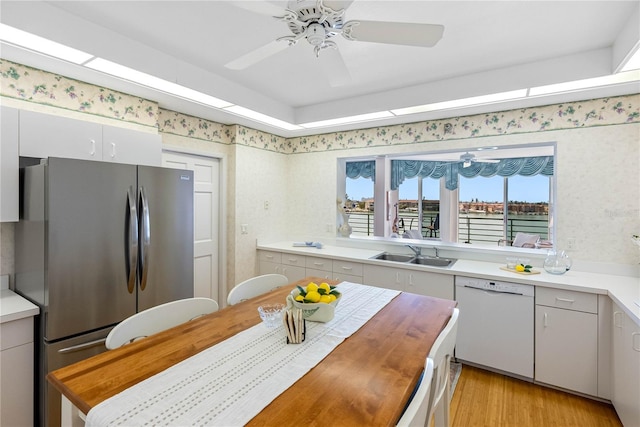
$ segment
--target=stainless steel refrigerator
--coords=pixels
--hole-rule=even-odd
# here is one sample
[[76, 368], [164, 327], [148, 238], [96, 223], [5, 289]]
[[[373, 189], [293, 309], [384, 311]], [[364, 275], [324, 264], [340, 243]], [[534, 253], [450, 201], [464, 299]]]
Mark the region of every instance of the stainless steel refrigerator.
[[169, 301], [193, 296], [193, 172], [184, 170], [57, 158], [50, 158], [39, 164], [21, 169], [21, 215], [15, 231], [16, 291], [40, 306], [41, 314], [36, 322], [36, 419], [40, 425], [54, 426], [59, 424], [60, 410], [60, 396], [44, 379], [48, 372], [105, 351], [104, 340], [114, 325], [139, 311]]

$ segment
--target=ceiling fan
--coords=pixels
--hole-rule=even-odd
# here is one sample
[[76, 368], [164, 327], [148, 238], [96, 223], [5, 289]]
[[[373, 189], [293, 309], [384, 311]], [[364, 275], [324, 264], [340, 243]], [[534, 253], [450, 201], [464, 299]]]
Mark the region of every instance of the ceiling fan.
[[469, 152], [466, 152], [460, 155], [459, 159], [455, 160], [451, 160], [450, 162], [455, 163], [462, 163], [463, 168], [470, 167], [474, 163], [499, 163], [501, 160], [493, 159], [481, 158], [477, 158], [476, 155]]
[[313, 48], [317, 58], [322, 51], [323, 60], [319, 62], [326, 70], [332, 86], [340, 86], [346, 84], [351, 80], [348, 70], [333, 38], [339, 33], [345, 40], [426, 47], [433, 47], [442, 37], [445, 27], [441, 25], [397, 22], [354, 20], [344, 22], [345, 11], [354, 0], [290, 0], [284, 10], [269, 1], [239, 1], [229, 2], [235, 6], [263, 14], [270, 15], [287, 24], [292, 34], [281, 37], [227, 63], [225, 67], [235, 70], [245, 69], [305, 39]]

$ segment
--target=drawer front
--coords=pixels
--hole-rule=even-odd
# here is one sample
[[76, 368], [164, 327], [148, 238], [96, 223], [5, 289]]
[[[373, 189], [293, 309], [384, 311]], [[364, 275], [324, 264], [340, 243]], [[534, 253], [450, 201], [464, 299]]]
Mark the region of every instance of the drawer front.
[[536, 304], [541, 305], [597, 314], [597, 295], [586, 293], [566, 290], [537, 287], [536, 290]]
[[33, 342], [33, 317], [27, 317], [25, 318], [7, 322], [0, 325], [0, 350], [4, 350], [24, 344]]
[[344, 275], [359, 276], [363, 276], [363, 264], [346, 261], [342, 261], [334, 260], [333, 263], [333, 272]]
[[319, 270], [331, 272], [332, 270], [332, 261], [331, 259], [316, 257], [312, 257], [306, 256], [306, 268], [309, 269]]
[[282, 264], [294, 266], [298, 266], [304, 268], [306, 263], [306, 257], [302, 255], [290, 254], [286, 253], [282, 253], [281, 260]]
[[362, 284], [363, 284], [363, 280], [362, 276], [352, 275], [346, 274], [334, 273], [334, 275], [333, 279], [340, 282], [344, 281], [353, 283]]
[[264, 261], [277, 263], [281, 263], [281, 255], [283, 255], [279, 252], [267, 251], [259, 251], [259, 261]]
[[305, 271], [306, 277], [316, 277], [326, 279], [331, 279], [332, 277], [332, 272], [328, 271], [306, 268]]

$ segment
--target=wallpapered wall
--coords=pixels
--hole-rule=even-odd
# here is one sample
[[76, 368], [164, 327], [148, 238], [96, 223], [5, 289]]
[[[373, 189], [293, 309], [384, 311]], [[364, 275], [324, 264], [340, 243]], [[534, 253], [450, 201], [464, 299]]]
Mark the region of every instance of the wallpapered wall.
[[[227, 199], [230, 260], [228, 277], [231, 284], [255, 274], [255, 239], [272, 240], [305, 236], [332, 237], [324, 225], [335, 222], [336, 158], [354, 155], [368, 155], [493, 145], [505, 145], [557, 141], [559, 178], [558, 197], [560, 208], [564, 200], [592, 210], [594, 193], [612, 201], [612, 205], [599, 210], [597, 216], [584, 219], [569, 212], [559, 213], [559, 237], [578, 237], [579, 250], [576, 256], [586, 260], [604, 260], [610, 262], [637, 263], [637, 257], [624, 242], [625, 236], [640, 227], [639, 193], [640, 95], [614, 97], [397, 125], [293, 138], [285, 138], [237, 125], [230, 126], [160, 108], [154, 102], [0, 59], [0, 96], [27, 106], [52, 106], [60, 112], [86, 115], [87, 120], [104, 119], [149, 128], [162, 134], [164, 143], [228, 156]], [[0, 227], [0, 273], [12, 269], [13, 234], [8, 224]], [[615, 173], [601, 173], [596, 180], [590, 170], [603, 158], [615, 163]], [[595, 232], [605, 220], [616, 232]], [[250, 225], [247, 236], [236, 232], [242, 222]], [[272, 208], [267, 213], [262, 206], [268, 200]], [[632, 184], [620, 188], [621, 181]]]

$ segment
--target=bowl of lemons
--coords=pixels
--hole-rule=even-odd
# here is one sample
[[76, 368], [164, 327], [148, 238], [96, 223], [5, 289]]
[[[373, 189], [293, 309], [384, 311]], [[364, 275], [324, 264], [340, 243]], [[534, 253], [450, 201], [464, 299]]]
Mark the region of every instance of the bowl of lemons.
[[333, 319], [335, 313], [335, 309], [340, 301], [342, 295], [335, 287], [323, 282], [319, 284], [311, 282], [305, 286], [296, 286], [287, 297], [287, 305], [289, 308], [294, 307], [301, 310], [304, 319], [309, 321], [322, 322], [327, 322]]

